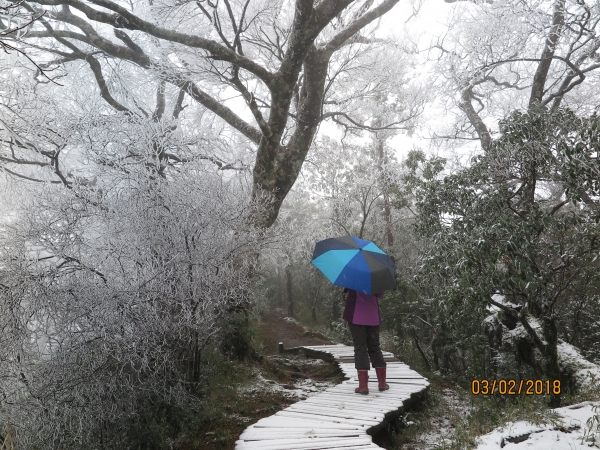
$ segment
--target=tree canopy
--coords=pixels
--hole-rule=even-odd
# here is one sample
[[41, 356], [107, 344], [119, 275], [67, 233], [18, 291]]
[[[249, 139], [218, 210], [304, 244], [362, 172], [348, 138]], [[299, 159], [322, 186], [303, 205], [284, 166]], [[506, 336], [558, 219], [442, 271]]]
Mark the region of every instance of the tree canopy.
[[[113, 1], [46, 0], [23, 3], [22, 7], [41, 18], [21, 37], [22, 45], [32, 46], [45, 62], [38, 64], [57, 80], [74, 70], [81, 71], [79, 83], [93, 83], [104, 103], [94, 106], [101, 116], [119, 117], [126, 121], [171, 122], [156, 134], [152, 147], [159, 175], [169, 166], [188, 160], [191, 156], [164, 146], [160, 142], [177, 129], [193, 142], [194, 137], [185, 131], [199, 127], [198, 120], [185, 115], [186, 102], [191, 102], [197, 111], [208, 111], [246, 140], [255, 153], [253, 160], [253, 195], [257, 198], [263, 191], [272, 195], [272, 204], [256, 220], [257, 224], [268, 227], [272, 224], [285, 197], [295, 182], [321, 122], [326, 119], [332, 119], [350, 128], [390, 128], [406, 126], [420, 112], [419, 105], [392, 89], [394, 76], [380, 71], [367, 73], [368, 65], [377, 63], [368, 49], [394, 45], [370, 36], [375, 23], [397, 4], [399, 0], [372, 1], [326, 0], [315, 2], [308, 0], [266, 2], [262, 1], [132, 2], [127, 4]], [[57, 180], [68, 186], [72, 181], [61, 169], [61, 149], [45, 149], [47, 135], [34, 135], [15, 124], [4, 124], [16, 155], [3, 157], [4, 165], [11, 173], [31, 177], [14, 166], [37, 165], [52, 168]], [[386, 122], [375, 125], [369, 117], [354, 114], [353, 109], [385, 106]], [[212, 161], [222, 169], [234, 166], [233, 161], [224, 161], [216, 155], [195, 148], [193, 157]], [[233, 96], [243, 99], [244, 108], [239, 104], [226, 101]], [[80, 105], [83, 100], [71, 97], [69, 101]]]

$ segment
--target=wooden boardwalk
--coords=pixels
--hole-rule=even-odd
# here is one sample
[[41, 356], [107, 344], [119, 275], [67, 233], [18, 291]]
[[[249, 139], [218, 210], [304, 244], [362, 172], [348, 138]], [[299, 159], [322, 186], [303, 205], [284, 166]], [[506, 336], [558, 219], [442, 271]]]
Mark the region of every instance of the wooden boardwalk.
[[419, 398], [429, 385], [428, 381], [406, 365], [398, 360], [391, 353], [383, 352], [387, 365], [387, 381], [390, 386], [389, 391], [379, 392], [375, 372], [372, 368], [369, 372], [369, 395], [354, 394], [354, 390], [358, 383], [354, 366], [353, 347], [337, 345], [309, 346], [298, 348], [308, 356], [336, 361], [345, 375], [346, 381], [289, 407], [248, 427], [241, 435], [236, 444], [236, 450], [307, 450], [311, 449], [334, 450], [364, 450], [381, 448], [372, 442], [371, 434], [382, 428], [386, 421], [395, 418], [413, 401]]

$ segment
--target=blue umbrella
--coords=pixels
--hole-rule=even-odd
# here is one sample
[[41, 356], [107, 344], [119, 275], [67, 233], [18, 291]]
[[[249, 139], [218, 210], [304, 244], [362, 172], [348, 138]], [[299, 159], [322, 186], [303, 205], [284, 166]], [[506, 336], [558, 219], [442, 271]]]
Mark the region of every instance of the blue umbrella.
[[395, 266], [390, 257], [372, 242], [351, 236], [346, 236], [338, 238], [330, 238], [316, 243], [312, 262], [333, 284], [351, 289], [371, 295], [394, 288], [396, 284], [395, 271]]

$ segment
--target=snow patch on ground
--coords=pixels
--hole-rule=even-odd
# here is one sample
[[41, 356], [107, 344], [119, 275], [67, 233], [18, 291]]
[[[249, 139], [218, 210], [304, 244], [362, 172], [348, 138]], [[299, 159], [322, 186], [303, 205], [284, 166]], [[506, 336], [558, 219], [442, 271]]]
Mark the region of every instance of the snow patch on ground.
[[[455, 417], [464, 417], [468, 416], [472, 408], [469, 402], [461, 399], [456, 391], [451, 389], [442, 389], [442, 400], [449, 411], [449, 414], [444, 414], [437, 417], [432, 420], [432, 431], [421, 435], [417, 438], [418, 442], [409, 448], [416, 450], [433, 450], [444, 446], [450, 444], [456, 426], [455, 421]], [[407, 420], [406, 425], [410, 425], [413, 423]]]
[[322, 365], [327, 363], [323, 360], [319, 359], [309, 359], [303, 362], [304, 365]]
[[533, 450], [580, 450], [594, 448], [600, 448], [600, 430], [598, 426], [600, 422], [600, 403], [585, 402], [576, 405], [560, 408], [554, 410], [559, 416], [558, 421], [553, 424], [537, 426], [524, 421], [512, 422], [485, 435], [480, 438], [481, 442], [476, 450], [522, 449]]
[[279, 384], [278, 382], [264, 378], [259, 370], [255, 369], [254, 374], [255, 378], [254, 382], [248, 385], [239, 387], [237, 392], [241, 395], [249, 395], [262, 392], [266, 392], [279, 393], [291, 400], [302, 400], [319, 393], [328, 388], [335, 386], [335, 383], [329, 382], [316, 381], [309, 378], [295, 381], [294, 384]]

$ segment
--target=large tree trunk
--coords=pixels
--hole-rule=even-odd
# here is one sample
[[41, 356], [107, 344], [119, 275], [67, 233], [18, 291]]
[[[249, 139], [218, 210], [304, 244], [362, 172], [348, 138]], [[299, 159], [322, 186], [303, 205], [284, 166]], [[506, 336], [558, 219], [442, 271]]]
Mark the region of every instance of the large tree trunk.
[[554, 57], [555, 52], [564, 24], [564, 18], [565, 0], [555, 0], [552, 25], [546, 41], [533, 81], [528, 108], [530, 109], [542, 103], [543, 96], [550, 67]]
[[[285, 198], [295, 182], [299, 174], [308, 152], [320, 121], [325, 82], [331, 53], [323, 50], [317, 50], [313, 45], [306, 57], [304, 65], [304, 82], [299, 92], [298, 113], [298, 126], [287, 145], [280, 145], [279, 141], [284, 130], [285, 123], [273, 125], [282, 125], [278, 135], [268, 139], [263, 137], [259, 144], [253, 175], [254, 179], [253, 195], [255, 198], [265, 192], [271, 195], [271, 201], [257, 220], [258, 225], [264, 227], [270, 227], [274, 222]], [[278, 109], [289, 110], [296, 79], [293, 84], [282, 84], [272, 96], [274, 106], [279, 102]]]

